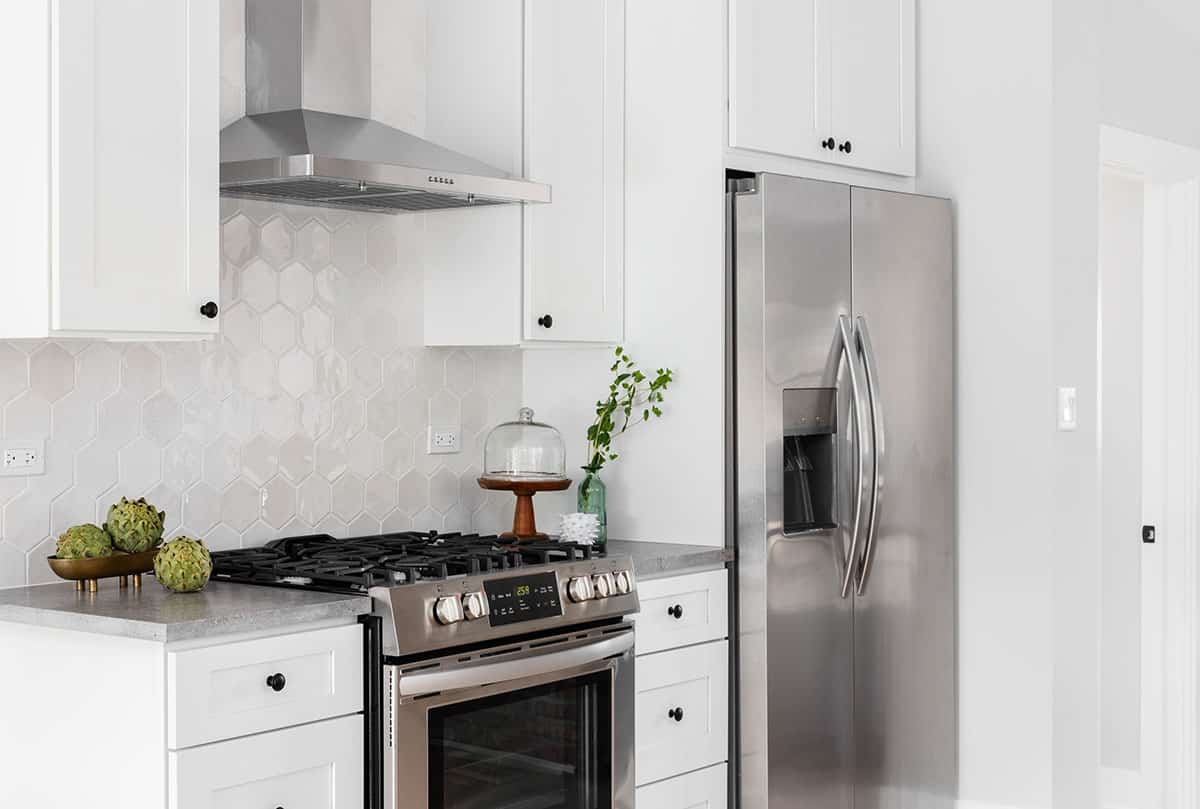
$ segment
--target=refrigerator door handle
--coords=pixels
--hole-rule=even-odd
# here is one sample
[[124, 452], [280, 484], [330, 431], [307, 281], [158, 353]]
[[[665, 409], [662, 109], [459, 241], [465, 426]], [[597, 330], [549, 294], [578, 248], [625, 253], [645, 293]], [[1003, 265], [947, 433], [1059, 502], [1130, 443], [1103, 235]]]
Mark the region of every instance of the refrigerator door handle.
[[857, 596], [865, 593], [873, 562], [878, 528], [878, 519], [882, 488], [881, 466], [885, 452], [884, 427], [879, 391], [879, 373], [866, 319], [861, 315], [856, 318], [855, 339], [862, 352], [871, 417], [871, 435], [872, 477], [870, 506], [867, 517], [866, 536], [861, 563], [858, 567]]
[[842, 355], [846, 360], [851, 389], [851, 397], [854, 413], [856, 448], [858, 456], [858, 469], [850, 546], [846, 554], [842, 575], [841, 598], [849, 596], [854, 579], [859, 567], [857, 563], [859, 542], [863, 527], [864, 494], [867, 466], [873, 456], [873, 441], [868, 442], [869, 430], [869, 410], [864, 383], [860, 378], [857, 363], [858, 352], [856, 348], [855, 331], [848, 316], [843, 314], [839, 318], [839, 336]]

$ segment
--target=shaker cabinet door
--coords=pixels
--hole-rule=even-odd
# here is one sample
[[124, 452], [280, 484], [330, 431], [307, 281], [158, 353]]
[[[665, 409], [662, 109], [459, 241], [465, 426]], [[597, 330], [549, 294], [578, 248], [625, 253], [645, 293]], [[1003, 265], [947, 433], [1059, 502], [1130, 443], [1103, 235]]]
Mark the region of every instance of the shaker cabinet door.
[[641, 656], [636, 660], [636, 705], [635, 738], [636, 783], [640, 786], [726, 761], [729, 753], [728, 646], [725, 640]]
[[219, 152], [219, 3], [207, 0], [55, 0], [51, 18], [51, 170], [50, 329], [66, 333], [205, 334], [217, 332], [217, 321], [200, 314], [202, 304], [219, 299], [218, 192]]
[[168, 809], [270, 809], [276, 807], [291, 809], [359, 809], [363, 808], [364, 762], [362, 715], [345, 717], [168, 753]]
[[728, 792], [726, 764], [720, 764], [712, 767], [636, 788], [636, 806], [640, 809], [726, 809]]
[[525, 207], [524, 338], [531, 341], [620, 342], [623, 332], [624, 204], [625, 0], [565, 3], [560, 0], [526, 0], [526, 173], [553, 186], [553, 203]]
[[834, 135], [830, 119], [829, 74], [829, 23], [826, 7], [829, 0], [729, 0], [729, 140], [732, 147], [825, 161], [835, 154], [822, 144]]
[[[862, 168], [903, 175], [915, 174], [915, 22], [913, 0], [838, 0], [831, 4], [831, 121], [840, 148], [828, 154], [835, 155], [835, 161]], [[850, 152], [841, 150], [848, 142]]]

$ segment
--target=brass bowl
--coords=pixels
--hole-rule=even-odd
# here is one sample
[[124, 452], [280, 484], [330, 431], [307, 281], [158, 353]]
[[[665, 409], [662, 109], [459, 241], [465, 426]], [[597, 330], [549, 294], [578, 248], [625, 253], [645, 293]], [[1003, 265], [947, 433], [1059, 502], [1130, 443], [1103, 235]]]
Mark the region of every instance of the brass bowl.
[[120, 587], [127, 587], [131, 576], [135, 588], [141, 586], [141, 574], [152, 571], [159, 547], [150, 550], [133, 554], [118, 552], [106, 557], [81, 559], [61, 559], [54, 556], [47, 557], [47, 561], [52, 571], [61, 578], [75, 581], [77, 590], [87, 589], [92, 592], [98, 591], [98, 580], [102, 578], [120, 577]]

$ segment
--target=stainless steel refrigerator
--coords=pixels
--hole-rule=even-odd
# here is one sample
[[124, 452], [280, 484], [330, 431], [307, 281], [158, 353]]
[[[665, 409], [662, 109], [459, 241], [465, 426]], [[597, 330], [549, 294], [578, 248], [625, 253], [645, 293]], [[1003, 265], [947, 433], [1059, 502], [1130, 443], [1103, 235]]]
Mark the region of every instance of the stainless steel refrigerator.
[[951, 206], [947, 200], [767, 174], [728, 181], [730, 289], [729, 530], [738, 550], [738, 777], [736, 787], [742, 809], [919, 809], [953, 807], [956, 789], [954, 338]]

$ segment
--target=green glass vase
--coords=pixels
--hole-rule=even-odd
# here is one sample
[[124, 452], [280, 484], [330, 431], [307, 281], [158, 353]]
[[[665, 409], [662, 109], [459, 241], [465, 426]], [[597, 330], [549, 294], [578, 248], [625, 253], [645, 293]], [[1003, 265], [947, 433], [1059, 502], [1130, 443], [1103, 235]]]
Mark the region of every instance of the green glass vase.
[[606, 486], [599, 476], [598, 472], [585, 469], [586, 475], [579, 485], [578, 490], [577, 507], [579, 512], [597, 515], [599, 524], [596, 542], [596, 547], [603, 549], [607, 543]]

